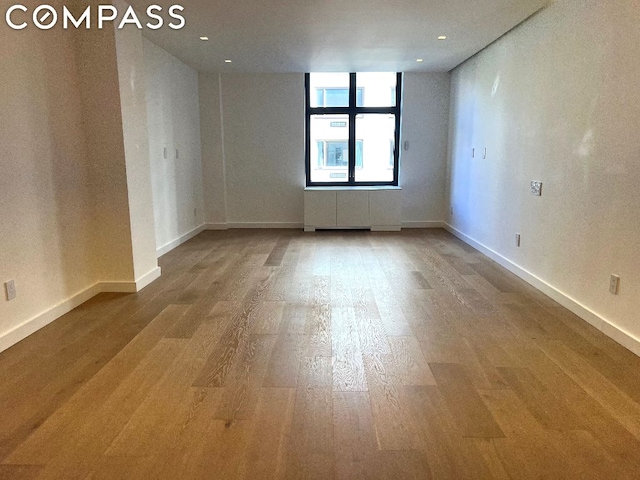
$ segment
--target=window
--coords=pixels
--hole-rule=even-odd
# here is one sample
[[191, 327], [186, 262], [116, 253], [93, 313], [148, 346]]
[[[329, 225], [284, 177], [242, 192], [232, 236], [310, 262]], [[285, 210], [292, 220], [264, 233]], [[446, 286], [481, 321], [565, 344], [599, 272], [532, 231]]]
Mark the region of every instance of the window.
[[401, 73], [308, 73], [306, 77], [306, 169], [308, 186], [361, 185], [398, 185], [400, 114], [402, 77]]

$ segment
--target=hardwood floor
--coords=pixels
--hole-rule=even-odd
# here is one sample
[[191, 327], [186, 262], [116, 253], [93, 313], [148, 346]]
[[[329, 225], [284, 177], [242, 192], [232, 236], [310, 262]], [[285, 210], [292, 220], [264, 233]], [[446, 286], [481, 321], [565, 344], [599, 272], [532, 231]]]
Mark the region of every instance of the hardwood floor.
[[163, 277], [136, 295], [102, 294], [0, 355], [0, 479], [180, 479], [291, 478], [390, 479], [611, 479], [638, 478], [640, 470], [640, 359], [490, 260], [442, 230], [418, 230], [399, 233], [264, 231], [206, 232], [161, 258]]

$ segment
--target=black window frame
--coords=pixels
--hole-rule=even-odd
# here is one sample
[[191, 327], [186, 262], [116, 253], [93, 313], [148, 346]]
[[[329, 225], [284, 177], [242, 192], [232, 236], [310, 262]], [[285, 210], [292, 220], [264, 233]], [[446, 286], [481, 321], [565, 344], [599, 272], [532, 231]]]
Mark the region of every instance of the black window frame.
[[[384, 186], [399, 186], [400, 136], [401, 130], [402, 72], [396, 72], [396, 99], [395, 106], [389, 107], [357, 107], [357, 77], [355, 72], [350, 72], [349, 107], [311, 107], [311, 94], [310, 73], [305, 73], [305, 103], [306, 107], [305, 124], [305, 163], [306, 183], [307, 187], [323, 187]], [[366, 114], [395, 114], [395, 135], [393, 180], [389, 182], [356, 182], [356, 116]], [[348, 182], [311, 182], [311, 119], [312, 115], [348, 115], [349, 121], [349, 129]]]

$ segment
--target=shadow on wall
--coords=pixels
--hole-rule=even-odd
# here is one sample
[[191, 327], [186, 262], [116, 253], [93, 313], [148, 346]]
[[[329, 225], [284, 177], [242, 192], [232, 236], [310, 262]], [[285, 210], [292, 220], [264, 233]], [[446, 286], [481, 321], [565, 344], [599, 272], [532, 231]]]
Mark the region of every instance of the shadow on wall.
[[[62, 277], [63, 293], [65, 297], [76, 293], [94, 281], [97, 275], [93, 259], [91, 222], [92, 207], [89, 189], [89, 160], [82, 127], [82, 112], [81, 97], [79, 93], [79, 80], [76, 73], [75, 59], [58, 52], [56, 42], [46, 44], [43, 65], [51, 78], [63, 78], [65, 71], [73, 61], [73, 83], [52, 81], [45, 83], [48, 114], [43, 117], [49, 119], [48, 125], [51, 141], [51, 179], [53, 183], [56, 219], [58, 261]], [[84, 277], [78, 285], [78, 271], [83, 271]]]
[[87, 184], [89, 170], [82, 128], [80, 97], [72, 39], [61, 32], [51, 32], [46, 43], [35, 36], [43, 33], [32, 29], [6, 38], [5, 48], [9, 50], [3, 58], [3, 114], [2, 133], [7, 136], [2, 142], [8, 170], [2, 196], [7, 202], [7, 231], [2, 236], [0, 247], [7, 256], [2, 267], [3, 273], [16, 279], [18, 296], [14, 303], [3, 305], [11, 314], [4, 318], [14, 321], [0, 325], [0, 334], [37, 313], [87, 288], [95, 282], [95, 275], [90, 236], [91, 207]]

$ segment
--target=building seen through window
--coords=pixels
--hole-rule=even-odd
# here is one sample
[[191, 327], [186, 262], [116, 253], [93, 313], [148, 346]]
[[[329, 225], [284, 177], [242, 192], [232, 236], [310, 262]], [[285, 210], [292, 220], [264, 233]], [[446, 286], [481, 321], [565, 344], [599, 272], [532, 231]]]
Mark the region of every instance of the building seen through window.
[[307, 75], [307, 185], [397, 185], [398, 172], [400, 108], [401, 74], [391, 73], [312, 73]]

